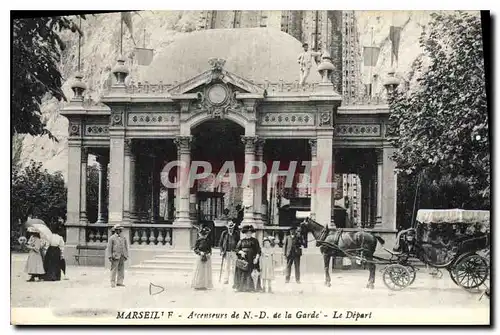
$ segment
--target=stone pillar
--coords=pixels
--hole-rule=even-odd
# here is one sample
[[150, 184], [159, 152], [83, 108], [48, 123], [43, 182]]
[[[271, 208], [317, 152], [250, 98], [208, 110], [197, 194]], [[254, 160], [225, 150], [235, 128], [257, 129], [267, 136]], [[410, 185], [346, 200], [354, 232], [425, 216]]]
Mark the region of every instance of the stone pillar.
[[129, 190], [129, 212], [130, 222], [134, 222], [137, 218], [136, 195], [136, 158], [133, 148], [131, 148], [130, 155], [129, 160], [130, 158], [130, 167]]
[[124, 176], [125, 154], [124, 146], [125, 146], [123, 134], [121, 136], [117, 135], [111, 134], [110, 143], [110, 164], [109, 201], [109, 223], [113, 225], [116, 224], [122, 224], [124, 219], [123, 215], [124, 209]]
[[310, 185], [310, 217], [314, 220], [316, 219], [317, 203], [317, 187], [316, 187], [318, 180], [318, 173], [319, 171], [317, 167], [312, 165], [317, 164], [317, 139], [309, 139], [309, 143], [311, 150], [311, 162]]
[[322, 225], [332, 227], [332, 207], [333, 203], [332, 198], [332, 190], [335, 186], [331, 185], [334, 181], [334, 168], [333, 145], [333, 131], [318, 132], [317, 139], [317, 154], [319, 179], [316, 183], [317, 193], [316, 204], [317, 202], [316, 215], [316, 221]]
[[123, 184], [124, 184], [123, 213], [124, 221], [130, 222], [130, 195], [131, 173], [131, 168], [130, 170], [132, 151], [132, 139], [125, 139], [124, 142], [124, 177], [123, 175], [124, 180]]
[[[262, 212], [263, 192], [264, 186], [263, 188], [264, 182], [264, 176], [254, 181], [254, 200], [253, 202], [255, 217], [254, 217], [257, 222], [262, 224], [264, 216]], [[256, 143], [256, 160], [261, 163], [263, 160], [264, 140], [258, 139]]]
[[81, 171], [80, 194], [80, 216], [79, 220], [82, 225], [86, 225], [88, 222], [86, 211], [87, 211], [86, 207], [87, 185], [87, 174], [88, 152], [88, 148], [82, 146], [81, 151]]
[[382, 200], [383, 178], [382, 174], [383, 166], [383, 159], [382, 150], [377, 149], [376, 152], [377, 173], [376, 184], [376, 219], [375, 223], [377, 227], [381, 226], [382, 222]]
[[157, 159], [156, 155], [151, 155], [150, 168], [150, 178], [151, 182], [150, 197], [150, 207], [149, 209], [151, 214], [150, 219], [150, 223], [158, 223], [158, 203], [159, 199], [158, 198], [157, 191], [159, 187], [159, 181], [157, 177]]
[[[243, 185], [243, 204], [244, 210], [243, 225], [255, 225], [254, 212], [255, 211], [254, 204], [254, 187], [255, 183], [253, 180], [249, 180], [247, 185]], [[250, 168], [249, 163], [255, 161], [255, 152], [257, 140], [257, 136], [241, 136], [241, 140], [245, 145], [245, 174], [253, 171], [246, 172]]]
[[178, 203], [177, 216], [174, 222], [176, 229], [174, 229], [173, 244], [174, 247], [180, 249], [191, 249], [191, 221], [189, 215], [189, 206], [190, 188], [189, 182], [190, 160], [190, 149], [192, 140], [192, 136], [178, 136], [174, 141], [178, 148], [178, 160], [185, 166], [179, 166], [178, 183], [177, 191]]
[[368, 213], [368, 209], [369, 187], [369, 178], [365, 170], [360, 174], [361, 188], [361, 221], [364, 227], [366, 225], [369, 219]]
[[101, 224], [107, 222], [106, 194], [107, 183], [108, 167], [109, 158], [105, 156], [99, 156], [97, 160], [99, 164], [97, 168], [99, 173], [98, 200], [98, 218], [97, 223]]
[[72, 225], [67, 228], [67, 232], [66, 243], [75, 245], [80, 242], [81, 229], [77, 226], [81, 226], [80, 217], [80, 211], [81, 191], [80, 187], [81, 181], [81, 162], [82, 154], [81, 139], [70, 139], [68, 141], [68, 177], [67, 200], [67, 225]]
[[397, 176], [395, 172], [396, 163], [391, 159], [395, 149], [391, 147], [387, 148], [383, 148], [383, 170], [382, 174], [383, 186], [383, 194], [381, 207], [382, 207], [382, 219], [384, 229], [396, 230], [397, 191]]

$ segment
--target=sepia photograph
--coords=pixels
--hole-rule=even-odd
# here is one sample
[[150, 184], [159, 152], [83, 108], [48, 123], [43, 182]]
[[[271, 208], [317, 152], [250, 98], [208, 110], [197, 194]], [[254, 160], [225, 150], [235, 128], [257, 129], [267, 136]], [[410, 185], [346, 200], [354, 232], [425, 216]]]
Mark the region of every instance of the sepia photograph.
[[491, 148], [490, 144], [491, 72], [490, 11], [449, 10], [149, 10], [106, 12], [11, 12], [11, 88], [10, 316], [12, 325], [416, 325], [491, 325], [490, 268]]

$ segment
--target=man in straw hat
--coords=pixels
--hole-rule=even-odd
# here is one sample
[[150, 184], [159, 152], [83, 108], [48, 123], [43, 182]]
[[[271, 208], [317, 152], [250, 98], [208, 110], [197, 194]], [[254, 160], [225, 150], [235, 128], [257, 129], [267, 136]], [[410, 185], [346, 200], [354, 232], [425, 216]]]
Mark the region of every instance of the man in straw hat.
[[109, 237], [106, 253], [111, 264], [111, 287], [120, 286], [126, 286], [123, 284], [124, 278], [124, 263], [128, 258], [128, 244], [126, 238], [121, 235], [123, 227], [117, 223], [112, 229], [113, 234]]
[[222, 232], [219, 242], [219, 246], [221, 254], [225, 266], [223, 269], [224, 273], [224, 284], [228, 284], [229, 280], [230, 272], [234, 272], [234, 268], [237, 256], [236, 255], [236, 246], [240, 239], [240, 234], [236, 227], [235, 223], [232, 220], [228, 222], [227, 229]]

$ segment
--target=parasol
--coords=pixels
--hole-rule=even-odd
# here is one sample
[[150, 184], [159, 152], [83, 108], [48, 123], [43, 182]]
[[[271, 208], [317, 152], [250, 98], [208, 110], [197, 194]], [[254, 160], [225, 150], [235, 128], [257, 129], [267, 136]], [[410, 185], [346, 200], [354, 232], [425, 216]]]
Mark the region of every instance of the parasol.
[[43, 220], [30, 218], [26, 221], [26, 225], [28, 229], [30, 228], [34, 230], [39, 233], [40, 233], [40, 237], [48, 241], [52, 240], [52, 233]]
[[255, 290], [257, 290], [258, 284], [259, 275], [260, 275], [259, 271], [257, 269], [253, 269], [253, 271], [251, 273], [251, 277], [253, 280]]

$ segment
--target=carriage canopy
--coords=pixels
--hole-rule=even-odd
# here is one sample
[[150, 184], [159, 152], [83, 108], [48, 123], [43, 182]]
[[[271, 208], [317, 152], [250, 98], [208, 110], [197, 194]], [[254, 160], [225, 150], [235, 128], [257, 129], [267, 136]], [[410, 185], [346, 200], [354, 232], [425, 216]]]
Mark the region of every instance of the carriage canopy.
[[490, 220], [490, 212], [483, 210], [473, 210], [451, 209], [441, 210], [443, 209], [422, 209], [418, 211], [416, 221], [425, 224], [432, 224], [444, 223], [457, 224], [481, 224], [489, 226]]

